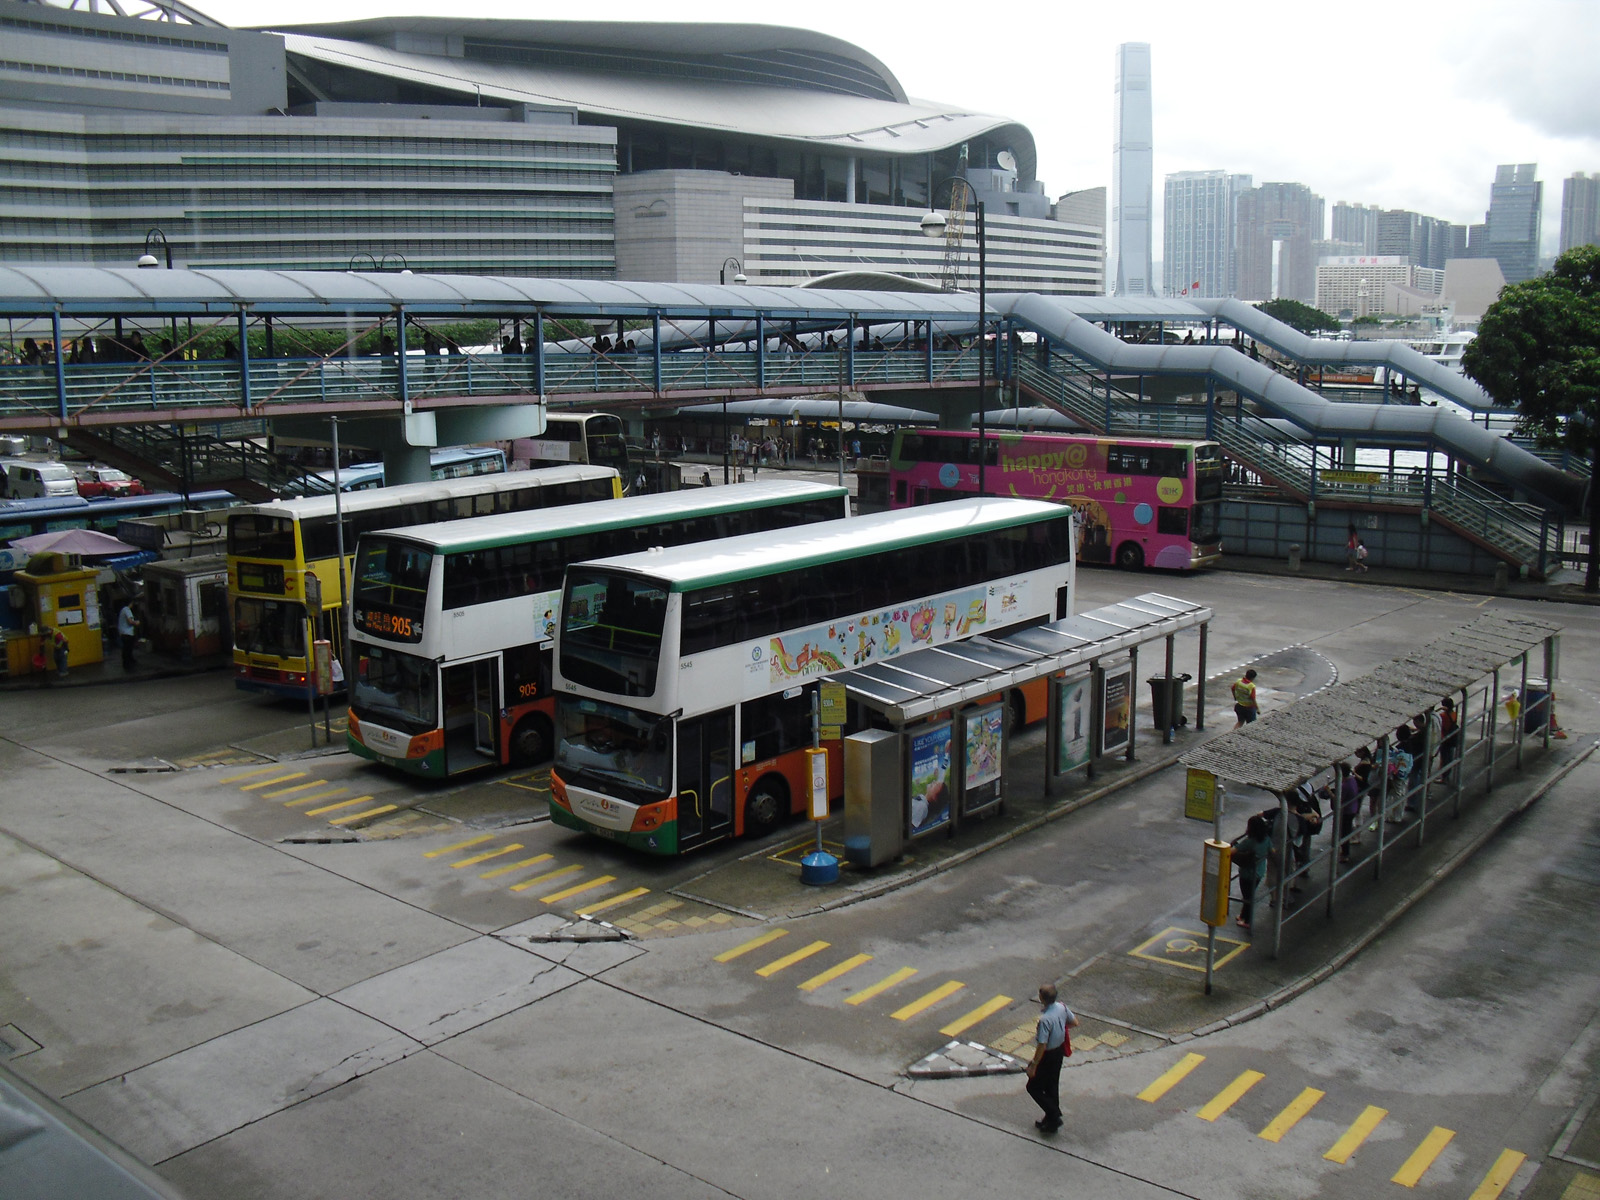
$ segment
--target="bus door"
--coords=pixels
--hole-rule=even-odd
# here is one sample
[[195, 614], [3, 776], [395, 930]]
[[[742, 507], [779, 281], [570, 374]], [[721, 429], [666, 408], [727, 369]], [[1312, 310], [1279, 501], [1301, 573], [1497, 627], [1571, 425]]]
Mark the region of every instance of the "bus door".
[[733, 712], [728, 709], [678, 723], [677, 809], [679, 849], [683, 850], [731, 835], [733, 824]]
[[491, 657], [469, 663], [447, 666], [442, 671], [446, 773], [452, 773], [499, 761], [496, 742], [497, 718], [499, 709], [497, 660]]

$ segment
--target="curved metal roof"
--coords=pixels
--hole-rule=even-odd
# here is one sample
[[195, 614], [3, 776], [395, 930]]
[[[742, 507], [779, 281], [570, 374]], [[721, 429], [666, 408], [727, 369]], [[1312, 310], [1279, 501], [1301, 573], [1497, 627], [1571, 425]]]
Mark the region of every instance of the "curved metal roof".
[[[834, 398], [809, 396], [790, 398], [766, 398], [729, 401], [726, 405], [719, 402], [683, 406], [678, 412], [702, 415], [746, 415], [780, 417], [834, 418], [841, 413], [841, 401]], [[855, 421], [903, 422], [927, 424], [938, 421], [938, 414], [930, 412], [860, 400], [844, 399], [842, 403], [843, 417]]]

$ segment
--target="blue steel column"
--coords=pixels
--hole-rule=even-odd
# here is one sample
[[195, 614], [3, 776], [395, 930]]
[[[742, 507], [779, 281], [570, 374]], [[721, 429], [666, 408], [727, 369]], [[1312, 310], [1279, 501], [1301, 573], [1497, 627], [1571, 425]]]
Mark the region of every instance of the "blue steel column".
[[653, 390], [658, 396], [662, 390], [661, 318], [659, 311], [652, 313]]
[[545, 345], [543, 310], [536, 310], [534, 318], [534, 375], [535, 394], [542, 397], [545, 393]]
[[764, 313], [758, 312], [756, 316], [756, 340], [757, 344], [756, 357], [758, 390], [765, 392], [765, 344], [766, 338]]
[[56, 381], [58, 396], [58, 407], [60, 419], [64, 424], [67, 419], [67, 401], [64, 370], [65, 360], [62, 344], [62, 333], [60, 311], [58, 307], [51, 313]]
[[251, 391], [249, 374], [250, 364], [248, 337], [248, 315], [245, 309], [241, 308], [238, 313], [238, 332], [242, 398], [244, 410], [248, 412], [252, 406]]
[[397, 336], [396, 341], [398, 360], [398, 375], [400, 399], [403, 405], [409, 402], [409, 393], [407, 363], [406, 324], [404, 311], [403, 307], [396, 309]]

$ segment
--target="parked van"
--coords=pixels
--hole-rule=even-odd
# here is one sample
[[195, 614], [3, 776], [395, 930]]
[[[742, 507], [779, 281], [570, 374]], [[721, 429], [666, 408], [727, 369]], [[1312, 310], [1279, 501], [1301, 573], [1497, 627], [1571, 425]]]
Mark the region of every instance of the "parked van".
[[22, 499], [78, 495], [77, 479], [69, 469], [59, 462], [14, 462], [6, 463], [6, 495], [11, 498]]

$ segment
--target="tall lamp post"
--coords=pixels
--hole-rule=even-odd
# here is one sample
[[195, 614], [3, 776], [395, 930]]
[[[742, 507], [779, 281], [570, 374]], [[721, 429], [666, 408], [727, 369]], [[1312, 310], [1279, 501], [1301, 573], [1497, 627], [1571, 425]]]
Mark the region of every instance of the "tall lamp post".
[[746, 275], [742, 272], [742, 264], [738, 258], [731, 256], [725, 259], [719, 271], [719, 284], [726, 284], [728, 280], [726, 274], [728, 266], [732, 265], [735, 271], [733, 282], [737, 285], [742, 285], [748, 282]]
[[[978, 426], [979, 438], [978, 493], [980, 497], [986, 494], [987, 441], [986, 436], [987, 351], [986, 340], [987, 327], [985, 210], [982, 200], [974, 200], [979, 261], [978, 270], [978, 300], [979, 314], [978, 337], [979, 359], [978, 394]], [[946, 218], [935, 209], [925, 215], [920, 222], [923, 233], [930, 238], [943, 238], [946, 232]], [[958, 189], [961, 196], [963, 218], [967, 201], [974, 199], [968, 180], [958, 176], [952, 176], [935, 185], [934, 194], [947, 185], [952, 186], [952, 198]], [[928, 335], [932, 337], [931, 321]]]
[[[160, 228], [152, 227], [144, 235], [144, 253], [137, 259], [136, 266], [141, 269], [151, 269], [163, 267], [168, 270], [173, 269], [173, 255], [169, 240]], [[180, 423], [179, 429], [182, 470], [183, 500], [187, 507], [191, 488], [191, 467], [185, 427]], [[174, 355], [178, 353], [179, 339], [176, 315], [170, 319], [170, 341], [168, 353]], [[153, 251], [157, 246], [161, 249], [163, 258], [159, 259]]]

